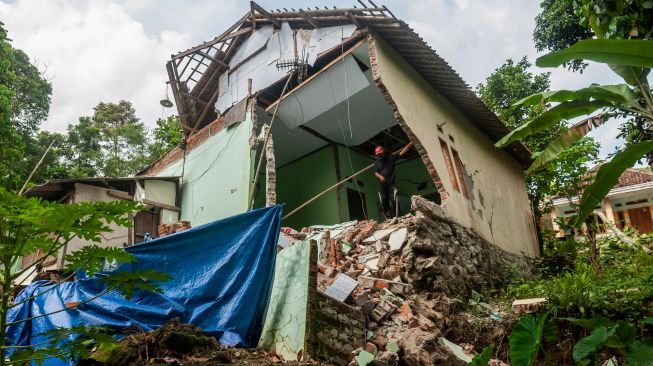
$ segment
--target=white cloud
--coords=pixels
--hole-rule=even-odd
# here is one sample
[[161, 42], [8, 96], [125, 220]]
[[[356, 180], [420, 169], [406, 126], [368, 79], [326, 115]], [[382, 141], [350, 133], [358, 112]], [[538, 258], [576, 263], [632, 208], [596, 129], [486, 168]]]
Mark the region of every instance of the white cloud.
[[166, 77], [164, 64], [173, 50], [185, 48], [190, 42], [187, 35], [176, 31], [164, 31], [157, 35], [148, 35], [140, 22], [134, 20], [122, 5], [103, 1], [54, 1], [20, 0], [10, 4], [0, 4], [0, 16], [5, 22], [14, 46], [22, 49], [31, 57], [47, 65], [47, 73], [53, 84], [53, 101], [49, 119], [42, 127], [48, 130], [62, 131], [70, 123], [75, 123], [79, 116], [91, 114], [94, 106], [100, 101], [113, 102], [123, 99], [133, 102], [138, 115], [147, 125], [152, 125], [155, 119], [161, 116], [161, 109], [158, 102], [164, 94]]
[[[53, 101], [50, 118], [42, 127], [51, 130], [63, 130], [67, 124], [76, 122], [79, 116], [88, 115], [99, 101], [116, 101], [122, 99], [132, 101], [140, 118], [151, 126], [162, 111], [158, 102], [165, 93], [165, 63], [172, 54], [213, 38], [240, 18], [249, 8], [249, 3], [241, 0], [191, 0], [187, 1], [165, 0], [88, 0], [21, 0], [5, 3], [0, 0], [0, 15], [16, 47], [23, 49], [32, 57], [46, 63], [54, 85]], [[420, 1], [384, 0], [396, 16], [407, 22], [474, 88], [508, 58], [519, 59], [525, 55], [533, 62], [538, 54], [533, 46], [532, 35], [539, 6], [537, 1], [509, 0], [426, 0]], [[618, 83], [618, 79], [600, 65], [590, 67], [583, 75], [560, 69], [533, 69], [534, 72], [551, 72], [552, 89], [577, 88], [593, 83]], [[260, 0], [259, 4], [268, 9], [332, 5], [347, 7], [357, 4], [354, 0], [334, 0], [314, 2], [295, 0]], [[595, 136], [603, 145], [602, 155], [616, 144], [614, 129], [601, 128]], [[169, 108], [166, 113], [175, 112]]]

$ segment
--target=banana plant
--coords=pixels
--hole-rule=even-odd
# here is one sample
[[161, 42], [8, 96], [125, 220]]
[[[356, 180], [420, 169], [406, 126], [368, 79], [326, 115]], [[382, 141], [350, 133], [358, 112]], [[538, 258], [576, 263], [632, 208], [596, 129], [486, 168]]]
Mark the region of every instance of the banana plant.
[[[498, 147], [505, 147], [518, 140], [547, 129], [558, 122], [584, 116], [588, 118], [576, 124], [559, 136], [542, 151], [534, 153], [532, 165], [528, 168], [528, 172], [537, 171], [579, 140], [592, 129], [605, 124], [608, 120], [623, 116], [643, 118], [646, 122], [646, 128], [653, 129], [653, 96], [647, 77], [653, 65], [653, 40], [617, 39], [591, 39], [580, 41], [566, 49], [545, 55], [537, 59], [536, 65], [540, 67], [556, 67], [573, 60], [587, 60], [607, 64], [611, 70], [621, 77], [625, 83], [616, 85], [602, 85], [594, 84], [578, 90], [561, 90], [534, 94], [515, 103], [515, 105], [525, 105], [557, 103], [549, 109], [510, 132], [495, 144]], [[618, 180], [622, 173], [645, 155], [653, 152], [653, 141], [641, 141], [627, 146], [615, 154], [611, 161], [600, 167], [592, 184], [585, 188], [581, 198], [576, 224], [583, 223]]]

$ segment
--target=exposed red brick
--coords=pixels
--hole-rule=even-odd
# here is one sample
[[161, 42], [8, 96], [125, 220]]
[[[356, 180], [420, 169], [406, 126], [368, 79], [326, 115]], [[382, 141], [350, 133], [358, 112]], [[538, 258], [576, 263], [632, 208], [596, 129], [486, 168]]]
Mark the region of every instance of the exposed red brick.
[[[222, 116], [217, 119], [186, 139], [186, 154], [188, 154], [203, 142], [224, 128], [224, 117]], [[179, 160], [183, 158], [184, 150], [179, 146], [178, 146], [171, 150], [152, 164], [139, 175], [154, 175]]]

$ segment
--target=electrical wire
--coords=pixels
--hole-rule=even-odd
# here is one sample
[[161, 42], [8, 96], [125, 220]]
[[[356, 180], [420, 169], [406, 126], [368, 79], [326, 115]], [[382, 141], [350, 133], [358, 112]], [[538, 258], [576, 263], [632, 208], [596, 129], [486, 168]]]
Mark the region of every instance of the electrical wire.
[[[333, 104], [338, 122], [346, 148], [345, 149], [352, 174], [354, 171], [353, 165], [349, 148], [349, 143], [346, 137], [345, 133], [340, 116], [336, 108], [335, 91], [331, 80], [329, 77], [329, 83], [331, 90], [332, 94]], [[361, 204], [361, 206], [365, 219], [369, 219], [366, 208], [364, 203], [365, 201], [359, 187], [358, 183], [355, 181], [351, 183], [353, 183], [358, 193]], [[346, 85], [346, 70], [345, 57], [342, 57], [344, 54], [344, 45], [345, 44], [341, 43], [341, 52], [342, 61], [343, 69], [345, 73], [345, 88], [347, 104], [349, 106], [349, 98], [348, 89]], [[350, 128], [350, 133], [353, 139], [353, 131], [351, 128], [351, 118], [349, 112], [349, 107], [348, 108], [348, 120]]]

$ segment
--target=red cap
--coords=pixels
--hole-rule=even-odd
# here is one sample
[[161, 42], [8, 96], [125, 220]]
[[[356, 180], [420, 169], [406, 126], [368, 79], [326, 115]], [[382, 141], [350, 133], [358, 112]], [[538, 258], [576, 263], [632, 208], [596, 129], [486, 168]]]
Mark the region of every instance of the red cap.
[[384, 148], [382, 146], [378, 145], [378, 147], [377, 145], [374, 151], [374, 154], [377, 156], [383, 155], [384, 151]]

